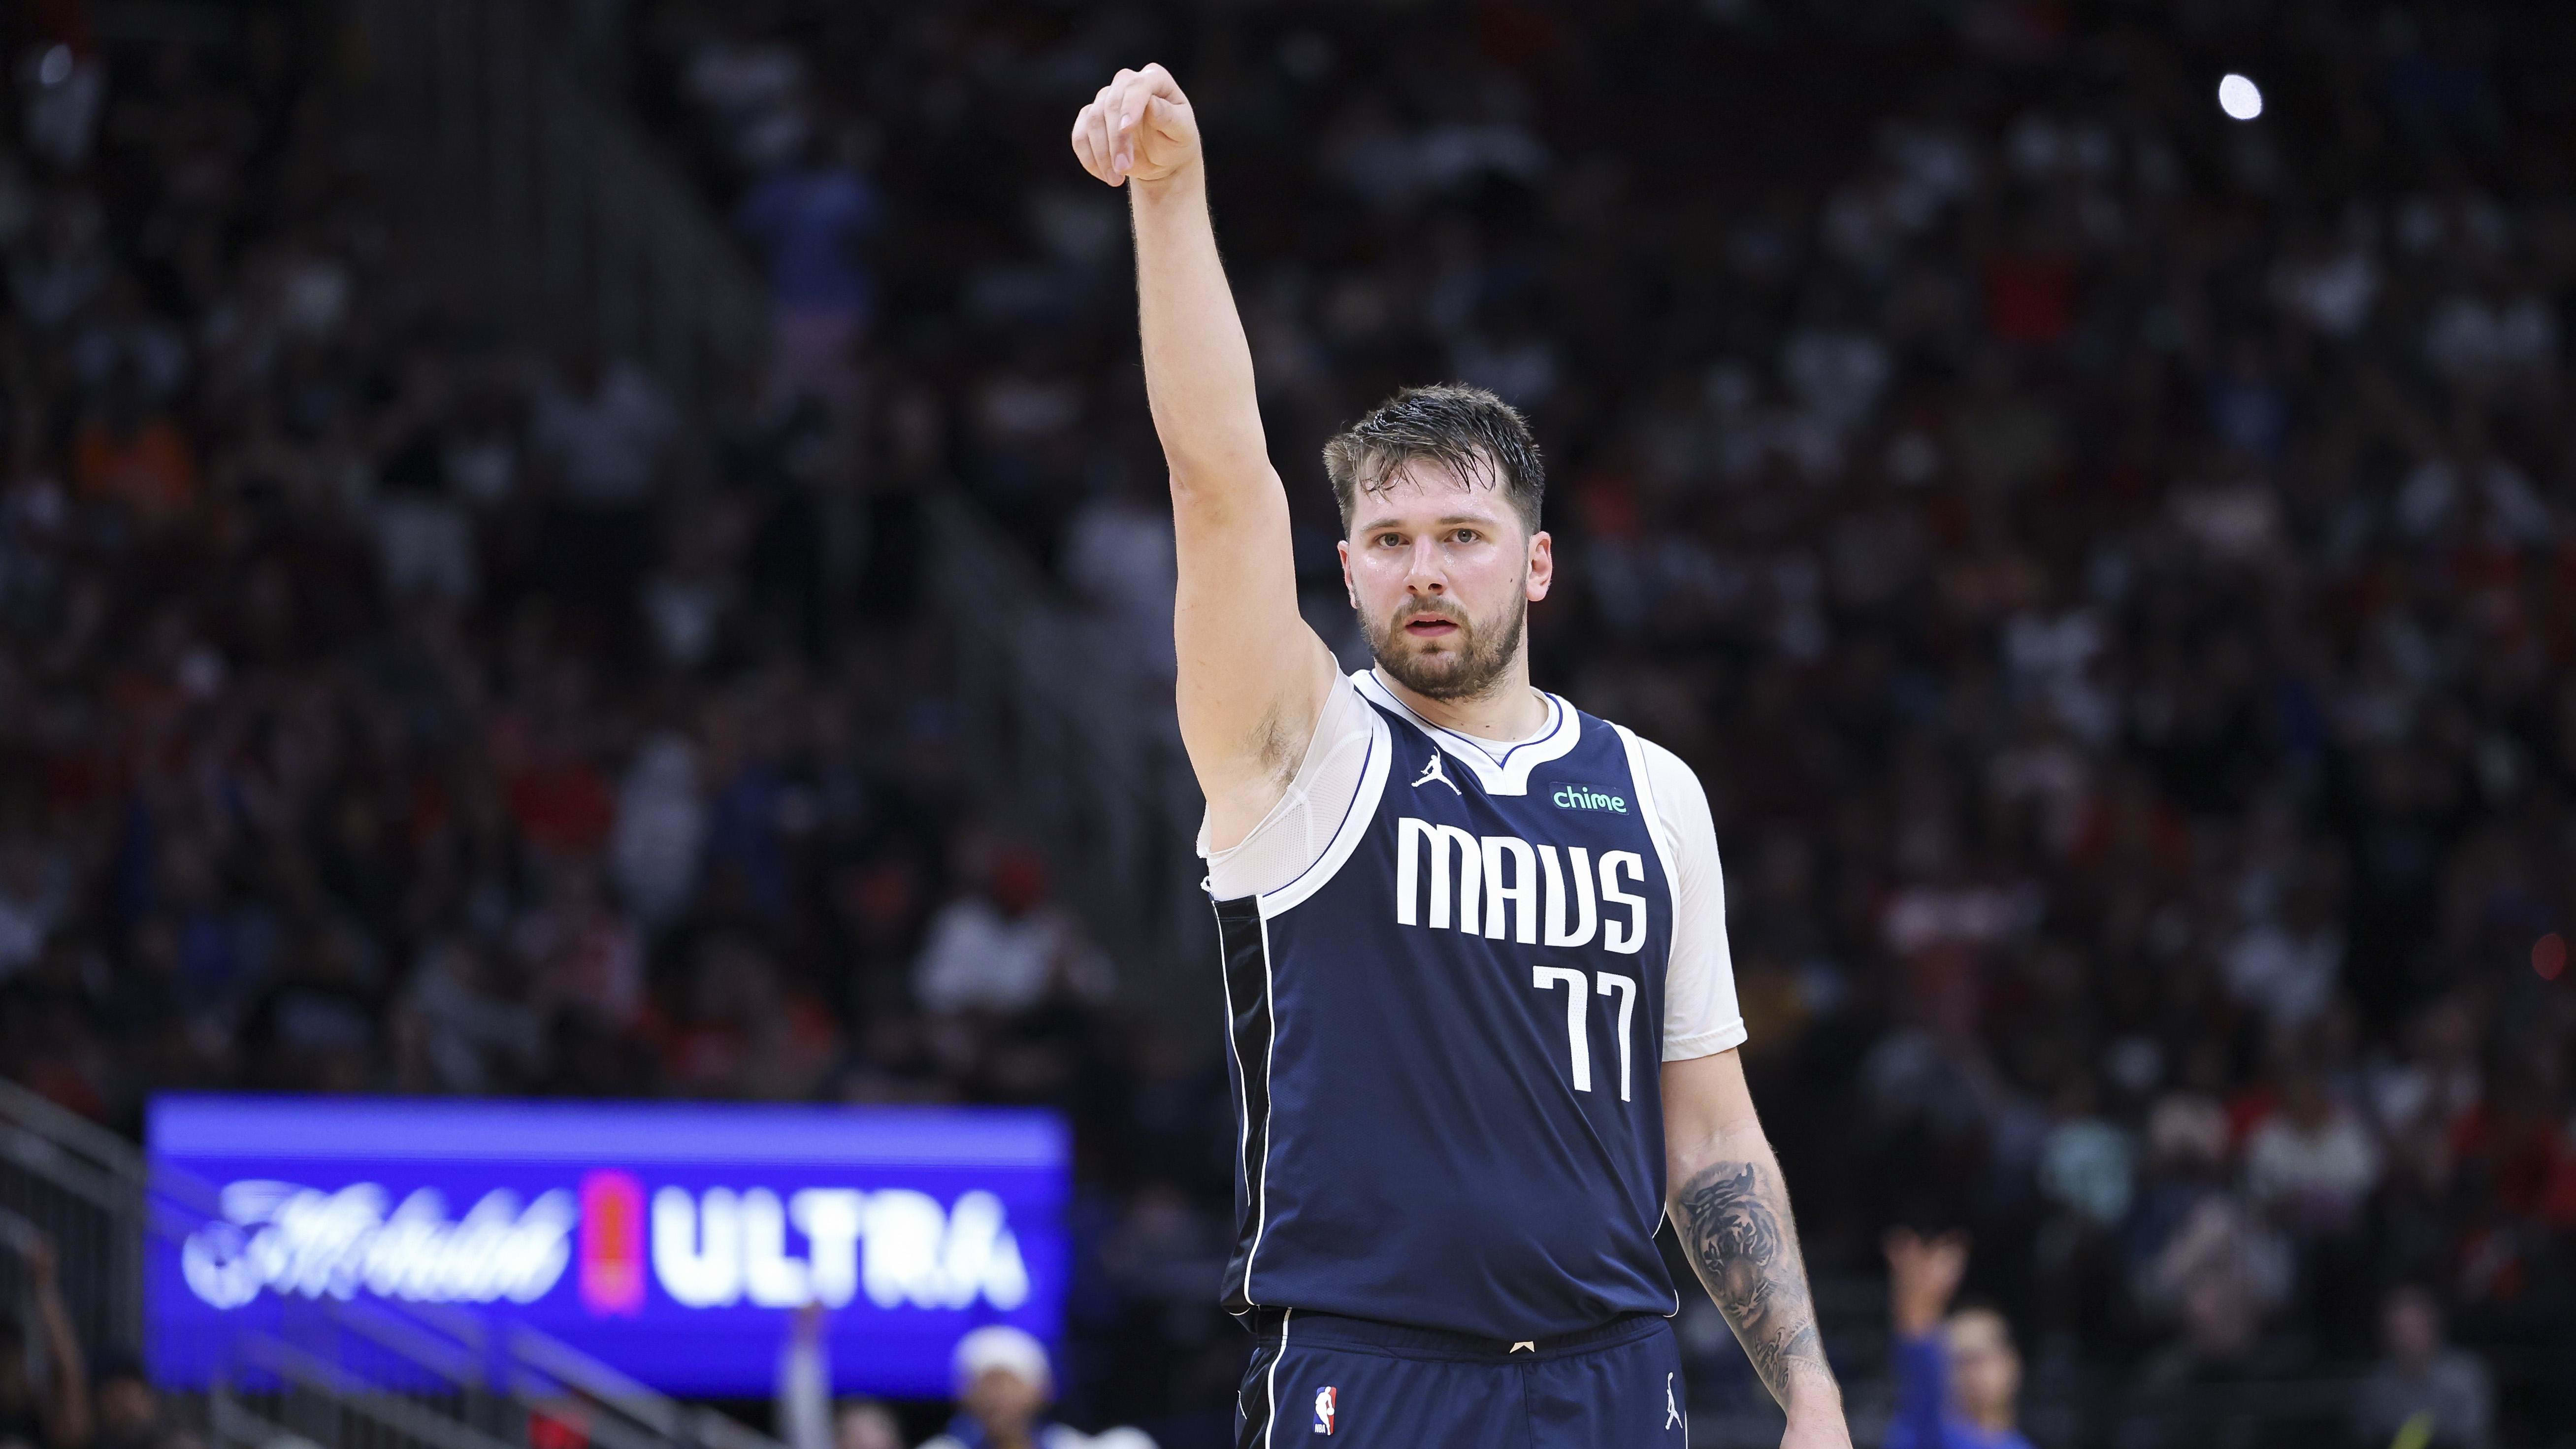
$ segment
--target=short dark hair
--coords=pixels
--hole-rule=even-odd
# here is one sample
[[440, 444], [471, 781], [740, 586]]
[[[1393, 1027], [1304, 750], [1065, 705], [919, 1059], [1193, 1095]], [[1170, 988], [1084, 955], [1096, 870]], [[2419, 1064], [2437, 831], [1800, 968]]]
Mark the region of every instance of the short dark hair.
[[1322, 456], [1347, 531], [1357, 511], [1361, 495], [1385, 490], [1396, 472], [1412, 461], [1431, 461], [1451, 473], [1465, 489], [1484, 482], [1499, 487], [1532, 534], [1539, 530], [1544, 486], [1542, 456], [1521, 414], [1490, 391], [1462, 383], [1404, 388], [1326, 444]]

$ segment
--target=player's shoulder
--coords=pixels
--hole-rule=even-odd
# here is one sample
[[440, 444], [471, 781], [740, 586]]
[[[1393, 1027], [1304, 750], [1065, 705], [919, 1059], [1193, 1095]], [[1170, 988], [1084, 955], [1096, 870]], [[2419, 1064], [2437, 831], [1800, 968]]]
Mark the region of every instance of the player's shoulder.
[[1694, 816], [1707, 817], [1709, 810], [1704, 787], [1695, 770], [1673, 750], [1627, 726], [1586, 710], [1559, 696], [1563, 705], [1576, 711], [1586, 732], [1597, 730], [1620, 739], [1635, 769], [1647, 776], [1643, 784], [1659, 807], [1659, 813], [1678, 821]]
[[1688, 777], [1696, 788], [1697, 776], [1690, 766], [1674, 751], [1634, 729], [1583, 708], [1564, 696], [1557, 695], [1558, 703], [1576, 713], [1586, 734], [1597, 730], [1622, 741], [1646, 767], [1656, 772], [1659, 778], [1667, 776]]

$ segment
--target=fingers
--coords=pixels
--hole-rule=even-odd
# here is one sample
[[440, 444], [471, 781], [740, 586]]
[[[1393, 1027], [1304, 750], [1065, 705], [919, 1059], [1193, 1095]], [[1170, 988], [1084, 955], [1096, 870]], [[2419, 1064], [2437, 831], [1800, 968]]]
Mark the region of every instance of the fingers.
[[1176, 104], [1186, 104], [1186, 99], [1169, 71], [1159, 63], [1150, 63], [1140, 71], [1134, 73], [1137, 83], [1145, 88], [1152, 96]]
[[1122, 175], [1135, 164], [1138, 135], [1154, 93], [1145, 76], [1140, 72], [1122, 71], [1119, 75], [1118, 96], [1114, 119], [1114, 143], [1116, 147], [1116, 163]]
[[1119, 103], [1121, 82], [1115, 79], [1098, 93], [1092, 108], [1091, 125], [1092, 143], [1102, 165], [1102, 179], [1109, 185], [1118, 186], [1124, 179], [1125, 169], [1119, 162], [1116, 153], [1114, 132], [1116, 108]]
[[1122, 179], [1115, 165], [1109, 139], [1108, 119], [1116, 87], [1114, 83], [1099, 90], [1093, 102], [1085, 106], [1076, 118], [1071, 139], [1077, 155], [1088, 172], [1108, 185], [1117, 186]]
[[1187, 101], [1171, 74], [1161, 64], [1150, 64], [1141, 70], [1121, 69], [1078, 114], [1069, 141], [1087, 171], [1113, 187], [1122, 184], [1137, 165], [1139, 135], [1149, 125], [1168, 132]]
[[1116, 164], [1121, 175], [1134, 168], [1139, 134], [1151, 119], [1169, 120], [1170, 107], [1186, 104], [1186, 98], [1167, 69], [1155, 62], [1139, 70], [1121, 70], [1111, 88], [1118, 92], [1113, 137], [1117, 147]]
[[1087, 104], [1077, 115], [1070, 134], [1070, 143], [1080, 163], [1087, 173], [1105, 182], [1109, 179], [1105, 162], [1098, 156], [1091, 132], [1095, 107]]

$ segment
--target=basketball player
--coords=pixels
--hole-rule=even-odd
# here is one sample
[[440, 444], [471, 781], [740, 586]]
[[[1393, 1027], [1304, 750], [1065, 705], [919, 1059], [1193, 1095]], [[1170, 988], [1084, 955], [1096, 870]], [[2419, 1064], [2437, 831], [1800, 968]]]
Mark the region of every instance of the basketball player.
[[1377, 667], [1345, 677], [1297, 611], [1286, 494], [1268, 459], [1247, 345], [1211, 232], [1199, 131], [1189, 101], [1162, 66], [1120, 72], [1078, 116], [1070, 139], [1089, 173], [1130, 192], [1149, 403], [1169, 464], [1178, 546], [1178, 705], [1184, 743], [1209, 804], [1202, 839], [1222, 942], [1238, 1135], [1238, 1233], [1223, 1287], [1228, 1307], [1251, 1322], [1258, 1344], [1240, 1394], [1239, 1444], [1266, 1448], [1330, 1435], [1370, 1449], [1627, 1449], [1686, 1444], [1672, 1286], [1652, 1237], [1664, 1215], [1788, 1420], [1787, 1446], [1848, 1446], [1838, 1390], [1821, 1348], [1786, 1191], [1734, 1051], [1746, 1036], [1734, 997], [1712, 820], [1701, 786], [1675, 756], [1530, 685], [1523, 625], [1554, 579], [1539, 456], [1519, 415], [1488, 393], [1462, 386], [1407, 389], [1327, 445], [1324, 461], [1344, 518], [1343, 575]]

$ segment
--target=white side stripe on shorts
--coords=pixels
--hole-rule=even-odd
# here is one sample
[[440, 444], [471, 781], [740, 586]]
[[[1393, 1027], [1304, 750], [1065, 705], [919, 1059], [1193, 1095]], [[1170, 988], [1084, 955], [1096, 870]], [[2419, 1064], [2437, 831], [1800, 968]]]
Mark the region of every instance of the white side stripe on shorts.
[[1293, 1316], [1293, 1307], [1282, 1311], [1280, 1345], [1266, 1376], [1266, 1395], [1270, 1412], [1263, 1434], [1264, 1449], [1269, 1449], [1278, 1419], [1276, 1404], [1276, 1377], [1280, 1363], [1284, 1358], [1288, 1342], [1288, 1325]]

